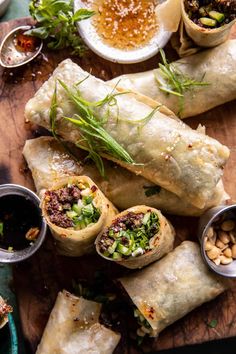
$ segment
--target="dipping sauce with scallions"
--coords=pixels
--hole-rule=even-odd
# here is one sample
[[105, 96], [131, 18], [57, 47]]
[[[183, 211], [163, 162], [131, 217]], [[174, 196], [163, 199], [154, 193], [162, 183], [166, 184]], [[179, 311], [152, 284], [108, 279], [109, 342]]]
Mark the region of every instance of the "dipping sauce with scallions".
[[40, 211], [36, 208], [32, 201], [23, 196], [19, 195], [5, 195], [0, 198], [0, 248], [13, 252], [18, 250], [22, 250], [31, 246], [36, 241], [38, 236], [39, 236], [42, 222]]

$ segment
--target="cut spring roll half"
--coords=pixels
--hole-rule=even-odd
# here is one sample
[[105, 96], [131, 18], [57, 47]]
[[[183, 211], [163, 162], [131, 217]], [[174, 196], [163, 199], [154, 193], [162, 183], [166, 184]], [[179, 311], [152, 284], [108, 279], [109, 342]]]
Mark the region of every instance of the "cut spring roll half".
[[140, 326], [138, 334], [144, 336], [146, 333], [153, 337], [157, 336], [162, 330], [188, 313], [205, 302], [212, 300], [221, 293], [228, 287], [226, 280], [210, 271], [203, 262], [198, 244], [188, 241], [184, 241], [183, 243], [159, 261], [154, 263], [143, 270], [134, 273], [129, 276], [120, 279], [121, 284], [128, 294], [134, 305], [134, 314], [137, 319]]
[[212, 199], [207, 202], [206, 209], [199, 209], [182, 200], [174, 194], [158, 186], [151, 183], [142, 177], [138, 176], [131, 172], [108, 161], [104, 161], [106, 176], [106, 180], [100, 175], [94, 164], [88, 162], [84, 162], [84, 152], [74, 147], [73, 152], [77, 159], [76, 160], [66, 152], [62, 145], [52, 137], [40, 137], [38, 138], [26, 141], [23, 151], [24, 156], [31, 171], [38, 195], [43, 195], [44, 191], [50, 187], [61, 178], [70, 175], [85, 175], [91, 178], [98, 186], [106, 196], [118, 209], [123, 210], [136, 205], [147, 205], [171, 214], [181, 215], [196, 216], [200, 215], [207, 209], [220, 204], [224, 204], [228, 196], [224, 191], [223, 184], [221, 180], [216, 187]]
[[224, 42], [228, 39], [231, 29], [235, 22], [236, 12], [236, 8], [235, 1], [219, 0], [221, 1], [213, 0], [206, 1], [200, 0], [196, 1], [188, 0], [181, 0], [181, 5], [182, 17], [185, 27], [187, 33], [196, 44], [201, 47], [213, 47], [218, 45]]
[[92, 252], [94, 248], [94, 241], [97, 235], [110, 221], [116, 213], [116, 209], [112, 205], [89, 177], [83, 176], [73, 176], [60, 179], [58, 183], [54, 185], [50, 189], [45, 191], [41, 201], [42, 212], [49, 226], [53, 236], [56, 240], [57, 247], [60, 253], [69, 256], [80, 256]]
[[[110, 85], [90, 75], [69, 59], [61, 63], [50, 78], [27, 104], [25, 110], [26, 119], [45, 127], [51, 129], [50, 109], [52, 105], [56, 82], [60, 79], [64, 86], [57, 84], [57, 106], [54, 130], [65, 139], [78, 144], [91, 151], [89, 147], [93, 144], [92, 151], [104, 156], [137, 174], [141, 175], [156, 184], [172, 192], [191, 204], [199, 208], [204, 208], [208, 200], [212, 198], [215, 188], [221, 177], [223, 168], [229, 156], [229, 149], [217, 141], [197, 131], [191, 129], [185, 124], [166, 115], [128, 93], [120, 95], [116, 88], [111, 91]], [[94, 125], [99, 127], [96, 133], [92, 132], [93, 138], [89, 136], [87, 126], [83, 120], [92, 120]], [[77, 113], [74, 120], [68, 120], [62, 116], [72, 116]], [[71, 103], [71, 97], [76, 101], [79, 105]], [[81, 126], [85, 129], [81, 132]], [[106, 136], [104, 145], [104, 136]], [[99, 139], [95, 138], [99, 135]], [[115, 145], [115, 153], [113, 149]]]
[[172, 226], [159, 210], [147, 206], [139, 205], [128, 209], [117, 215], [103, 232], [96, 238], [96, 249], [99, 254], [106, 259], [115, 261], [119, 264], [132, 269], [141, 268], [155, 261], [172, 250], [174, 241], [175, 232]]
[[8, 314], [12, 312], [13, 310], [11, 306], [7, 304], [7, 303], [0, 295], [0, 329], [4, 327], [8, 321]]
[[112, 354], [120, 340], [120, 334], [116, 333], [100, 324], [99, 322], [99, 318], [101, 310], [101, 304], [91, 301], [86, 300], [81, 297], [77, 297], [64, 290], [63, 292], [59, 292], [53, 309], [51, 313], [40, 343], [35, 354], [95, 354]]
[[[182, 78], [186, 77], [199, 82], [203, 81], [209, 85], [200, 85], [192, 86], [190, 89], [183, 92], [182, 109], [180, 112], [180, 100], [177, 95], [167, 93], [161, 89], [160, 82], [168, 87], [168, 82], [164, 79], [161, 68], [139, 73], [122, 75], [110, 81], [113, 87], [116, 83], [124, 89], [136, 91], [153, 99], [162, 103], [176, 114], [180, 113], [180, 118], [185, 118], [197, 115], [217, 106], [223, 104], [236, 98], [236, 89], [235, 91], [236, 79], [235, 75], [236, 69], [236, 40], [230, 40], [225, 43], [213, 49], [208, 50], [186, 57], [170, 64], [183, 74]], [[172, 91], [175, 88], [171, 87]]]

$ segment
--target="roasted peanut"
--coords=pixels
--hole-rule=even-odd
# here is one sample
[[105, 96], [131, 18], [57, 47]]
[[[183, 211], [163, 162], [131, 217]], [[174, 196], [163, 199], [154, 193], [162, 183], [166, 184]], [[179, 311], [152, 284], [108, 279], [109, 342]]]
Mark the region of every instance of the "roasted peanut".
[[220, 249], [214, 246], [213, 247], [213, 248], [205, 253], [207, 253], [208, 258], [212, 260], [216, 258], [220, 255], [221, 251]]
[[228, 246], [221, 241], [222, 240], [217, 239], [217, 240], [215, 244], [218, 248], [223, 249], [227, 247]]
[[[207, 241], [205, 243], [205, 251], [210, 251], [214, 246], [211, 242]], [[225, 246], [224, 243], [223, 245]]]
[[220, 263], [224, 265], [230, 264], [233, 260], [232, 258], [224, 257], [226, 256], [222, 255], [220, 257]]
[[232, 220], [228, 220], [224, 221], [221, 225], [221, 229], [224, 231], [231, 231], [233, 230], [235, 226], [235, 222]]
[[34, 228], [30, 228], [27, 232], [25, 236], [26, 239], [29, 240], [35, 241], [37, 238], [40, 231], [38, 227], [32, 227]]
[[224, 242], [222, 243], [226, 244], [230, 242], [230, 238], [229, 234], [224, 231], [219, 231], [218, 236], [221, 242]]
[[209, 227], [207, 231], [206, 235], [208, 238], [212, 238], [214, 235], [214, 231], [213, 227]]
[[235, 260], [236, 258], [236, 244], [234, 245], [233, 245], [231, 249], [232, 251], [232, 256]]
[[232, 258], [232, 252], [230, 248], [226, 248], [223, 252], [224, 255], [229, 258]]
[[213, 260], [212, 260], [217, 266], [220, 265], [220, 258], [219, 257], [217, 258]]
[[229, 232], [230, 239], [233, 244], [236, 244], [236, 235], [235, 231], [230, 231], [232, 232]]
[[217, 238], [217, 233], [214, 231], [212, 236], [211, 237], [207, 237], [208, 241], [214, 245], [215, 245]]

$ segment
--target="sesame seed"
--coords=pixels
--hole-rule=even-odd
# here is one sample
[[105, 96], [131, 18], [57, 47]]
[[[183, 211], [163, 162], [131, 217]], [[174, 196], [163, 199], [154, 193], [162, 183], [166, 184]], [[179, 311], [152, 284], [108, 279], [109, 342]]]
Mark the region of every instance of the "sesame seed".
[[90, 0], [97, 14], [93, 19], [93, 22], [98, 33], [102, 37], [104, 41], [113, 46], [122, 49], [131, 49], [135, 47], [143, 46], [151, 40], [158, 29], [158, 25], [156, 21], [155, 8], [156, 0], [94, 0]]

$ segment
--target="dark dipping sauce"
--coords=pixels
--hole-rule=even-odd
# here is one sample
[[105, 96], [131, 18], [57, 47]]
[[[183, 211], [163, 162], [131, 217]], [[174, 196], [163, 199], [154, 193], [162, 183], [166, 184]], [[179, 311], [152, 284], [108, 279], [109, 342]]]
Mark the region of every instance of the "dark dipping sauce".
[[41, 214], [32, 201], [22, 196], [18, 195], [7, 195], [0, 198], [0, 248], [5, 249], [11, 251], [18, 250], [22, 250], [28, 247], [35, 241], [37, 237], [31, 237], [31, 235], [28, 240], [26, 237], [27, 231], [29, 235], [29, 230], [33, 228], [34, 233], [38, 237], [40, 231], [42, 222], [41, 218]]

